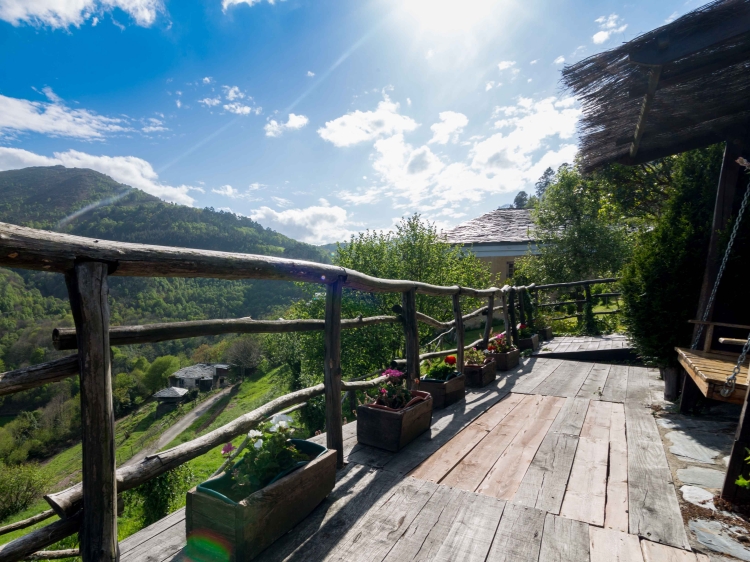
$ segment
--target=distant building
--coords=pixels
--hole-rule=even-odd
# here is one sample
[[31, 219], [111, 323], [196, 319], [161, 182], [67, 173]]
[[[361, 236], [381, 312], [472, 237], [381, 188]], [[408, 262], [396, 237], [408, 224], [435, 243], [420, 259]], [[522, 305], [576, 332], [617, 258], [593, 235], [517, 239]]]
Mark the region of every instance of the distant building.
[[496, 284], [501, 285], [509, 278], [513, 277], [516, 260], [530, 253], [538, 254], [537, 242], [532, 238], [533, 225], [529, 209], [497, 209], [453, 228], [444, 233], [448, 242], [469, 249], [481, 260], [489, 264]]
[[167, 412], [172, 410], [178, 406], [186, 397], [189, 392], [188, 388], [168, 387], [156, 392], [153, 396], [158, 402], [156, 415], [160, 416]]
[[224, 364], [210, 364], [200, 363], [179, 370], [169, 376], [169, 386], [181, 389], [190, 389], [197, 388], [201, 391], [208, 391], [214, 389], [221, 388], [227, 385], [230, 365]]

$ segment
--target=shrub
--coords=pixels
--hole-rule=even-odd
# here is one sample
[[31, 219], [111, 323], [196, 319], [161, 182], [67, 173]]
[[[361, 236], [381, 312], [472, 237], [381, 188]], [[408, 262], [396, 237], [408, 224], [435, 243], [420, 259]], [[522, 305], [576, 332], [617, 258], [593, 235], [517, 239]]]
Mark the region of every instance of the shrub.
[[175, 468], [142, 484], [130, 492], [126, 492], [126, 503], [130, 504], [130, 508], [140, 508], [144, 528], [149, 525], [165, 517], [177, 506], [180, 496], [188, 490], [192, 483], [194, 476], [190, 466], [186, 464]]
[[0, 521], [27, 508], [43, 493], [46, 480], [40, 468], [35, 464], [20, 464], [8, 467], [0, 462], [0, 472], [2, 476], [0, 480]]

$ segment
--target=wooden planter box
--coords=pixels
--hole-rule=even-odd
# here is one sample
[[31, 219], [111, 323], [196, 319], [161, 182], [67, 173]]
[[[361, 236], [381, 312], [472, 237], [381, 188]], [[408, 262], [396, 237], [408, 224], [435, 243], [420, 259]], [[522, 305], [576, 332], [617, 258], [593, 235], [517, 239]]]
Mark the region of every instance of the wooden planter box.
[[242, 562], [251, 560], [306, 517], [325, 499], [334, 488], [336, 471], [336, 450], [327, 450], [315, 459], [238, 502], [223, 495], [220, 491], [226, 489], [229, 481], [229, 474], [213, 478], [187, 492], [186, 507], [187, 556], [192, 560], [227, 560], [231, 562]]
[[552, 339], [553, 339], [554, 336], [551, 327], [547, 327], [539, 330], [538, 334], [542, 340], [548, 341]]
[[511, 351], [503, 353], [496, 353], [488, 354], [488, 357], [492, 358], [495, 362], [497, 371], [506, 371], [514, 368], [519, 365], [520, 349], [515, 349]]
[[518, 347], [522, 350], [531, 349], [536, 352], [539, 348], [539, 338], [538, 334], [534, 334], [532, 337], [519, 339]]
[[357, 406], [357, 438], [359, 443], [383, 449], [394, 452], [398, 451], [430, 428], [433, 408], [433, 398], [428, 393], [419, 391], [412, 391], [413, 396], [417, 394], [425, 396], [426, 399], [411, 406], [400, 410], [386, 410], [365, 405]]
[[470, 387], [483, 387], [496, 380], [496, 364], [494, 360], [481, 366], [473, 365], [464, 365], [464, 375], [466, 378], [466, 384]]
[[419, 385], [421, 391], [429, 392], [432, 397], [434, 409], [440, 409], [464, 399], [465, 395], [466, 378], [463, 374], [447, 381], [433, 381], [421, 379]]

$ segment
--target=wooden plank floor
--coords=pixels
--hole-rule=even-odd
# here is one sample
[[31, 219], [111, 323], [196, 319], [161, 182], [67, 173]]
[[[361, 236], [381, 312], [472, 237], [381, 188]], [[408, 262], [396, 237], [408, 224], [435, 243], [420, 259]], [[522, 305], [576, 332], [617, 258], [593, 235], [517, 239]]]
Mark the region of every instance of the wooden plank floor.
[[[664, 451], [649, 405], [661, 388], [657, 372], [651, 369], [533, 358], [483, 389], [467, 392], [466, 401], [434, 413], [432, 429], [396, 455], [356, 444], [356, 422], [343, 427], [347, 466], [337, 474], [337, 484], [330, 496], [305, 520], [256, 558], [261, 561], [462, 561], [601, 561], [698, 560], [689, 547]], [[184, 512], [178, 512], [121, 542], [122, 562], [187, 560]]]
[[535, 354], [541, 356], [550, 353], [570, 353], [584, 351], [589, 351], [619, 349], [629, 347], [627, 337], [621, 334], [611, 334], [602, 336], [555, 336], [552, 340], [540, 342], [540, 348]]

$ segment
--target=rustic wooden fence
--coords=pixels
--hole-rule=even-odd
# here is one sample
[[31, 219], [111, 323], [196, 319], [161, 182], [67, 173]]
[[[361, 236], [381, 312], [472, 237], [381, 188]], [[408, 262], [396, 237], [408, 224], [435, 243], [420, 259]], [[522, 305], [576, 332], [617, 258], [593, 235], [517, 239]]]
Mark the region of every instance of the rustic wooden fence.
[[[502, 311], [506, 333], [517, 343], [516, 321], [530, 322], [532, 312], [525, 310], [523, 294], [531, 291], [539, 302], [539, 291], [572, 284], [477, 289], [457, 286], [439, 286], [405, 280], [379, 279], [339, 266], [263, 256], [113, 242], [72, 236], [0, 223], [0, 266], [64, 273], [76, 328], [54, 330], [53, 343], [57, 350], [78, 350], [74, 355], [0, 375], [0, 396], [80, 375], [83, 461], [82, 482], [63, 491], [45, 496], [52, 509], [28, 520], [3, 528], [4, 533], [29, 526], [57, 514], [60, 519], [0, 547], [0, 562], [18, 561], [81, 530], [80, 553], [84, 561], [117, 560], [117, 494], [143, 483], [248, 432], [271, 415], [324, 394], [325, 398], [327, 447], [338, 452], [338, 467], [343, 465], [342, 394], [375, 387], [383, 379], [342, 381], [341, 365], [341, 330], [390, 323], [403, 325], [406, 357], [399, 361], [410, 381], [419, 374], [420, 360], [456, 353], [458, 370], [463, 371], [463, 351], [473, 346], [485, 346], [490, 338], [494, 311]], [[116, 465], [110, 358], [110, 346], [149, 343], [190, 337], [242, 333], [274, 333], [323, 330], [325, 339], [324, 382], [280, 397], [207, 434], [163, 452], [156, 453], [135, 464], [117, 469]], [[267, 279], [318, 283], [327, 287], [324, 320], [294, 320], [260, 321], [248, 319], [214, 320], [113, 327], [109, 326], [108, 278], [112, 276], [210, 277], [224, 279]], [[369, 292], [402, 293], [402, 303], [393, 316], [341, 319], [341, 304], [343, 288]], [[418, 322], [456, 333], [456, 348], [420, 354]], [[454, 318], [447, 323], [416, 311], [416, 293], [452, 298]], [[465, 346], [463, 321], [486, 314], [484, 337]], [[487, 298], [487, 305], [463, 316], [460, 297]], [[580, 282], [590, 300], [589, 284], [615, 281], [612, 279]]]

